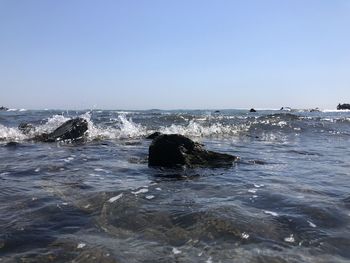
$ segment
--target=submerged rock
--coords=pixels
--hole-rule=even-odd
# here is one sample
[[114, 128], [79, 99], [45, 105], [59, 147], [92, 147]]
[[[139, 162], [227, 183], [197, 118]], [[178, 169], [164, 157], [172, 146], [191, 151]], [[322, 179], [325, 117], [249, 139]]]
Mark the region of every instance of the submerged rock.
[[170, 134], [168, 135], [164, 134], [155, 138], [152, 142], [149, 148], [149, 155], [148, 162], [149, 166], [155, 166], [172, 167], [185, 165], [189, 167], [202, 166], [224, 166], [231, 165], [239, 158], [231, 155], [206, 150], [203, 145], [193, 141], [187, 137], [177, 134]]
[[338, 104], [337, 109], [338, 110], [350, 110], [350, 104], [343, 103], [345, 104]]
[[253, 108], [251, 108], [249, 112], [255, 112], [257, 111]]
[[75, 140], [81, 138], [85, 133], [88, 129], [88, 124], [86, 120], [82, 118], [76, 118], [67, 121], [60, 126], [52, 132], [48, 134], [44, 133], [35, 137], [34, 136], [34, 140], [46, 142], [51, 142], [65, 140]]

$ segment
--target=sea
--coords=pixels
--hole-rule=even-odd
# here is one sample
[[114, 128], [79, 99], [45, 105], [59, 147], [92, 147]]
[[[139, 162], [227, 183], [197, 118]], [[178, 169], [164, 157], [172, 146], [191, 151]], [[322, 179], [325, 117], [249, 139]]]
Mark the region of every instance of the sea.
[[[262, 110], [252, 113], [247, 110], [156, 110], [134, 111], [112, 110], [19, 110], [0, 111], [0, 262], [104, 262], [108, 263], [165, 262], [264, 262], [268, 263], [305, 262], [350, 262], [350, 111]], [[173, 168], [149, 167], [147, 160], [150, 141], [146, 136], [157, 131], [168, 134], [181, 134], [201, 143], [209, 150], [240, 156], [239, 160], [229, 167]], [[31, 140], [35, 135], [52, 131], [66, 121], [75, 117], [82, 117], [88, 121], [88, 131], [84, 140], [47, 143]], [[32, 123], [37, 129], [26, 135], [17, 128], [20, 123]]]

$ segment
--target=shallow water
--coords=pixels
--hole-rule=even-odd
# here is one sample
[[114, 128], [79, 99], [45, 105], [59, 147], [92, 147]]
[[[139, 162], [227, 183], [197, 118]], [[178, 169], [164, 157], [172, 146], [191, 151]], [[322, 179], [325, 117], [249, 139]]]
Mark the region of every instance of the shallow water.
[[[14, 111], [0, 112], [0, 262], [256, 262], [350, 262], [350, 158], [348, 151], [350, 144], [350, 112], [296, 112], [262, 111], [253, 114], [242, 110], [210, 111], [81, 111], [49, 111]], [[241, 160], [231, 167], [220, 168], [172, 169], [148, 168], [147, 161], [149, 141], [143, 137], [155, 131], [183, 134], [204, 144], [208, 149], [240, 156]], [[70, 118], [80, 115], [89, 121], [89, 130], [86, 140], [82, 142], [37, 143], [30, 140], [36, 134], [51, 131]], [[37, 129], [24, 136], [16, 127], [23, 122], [33, 123]]]

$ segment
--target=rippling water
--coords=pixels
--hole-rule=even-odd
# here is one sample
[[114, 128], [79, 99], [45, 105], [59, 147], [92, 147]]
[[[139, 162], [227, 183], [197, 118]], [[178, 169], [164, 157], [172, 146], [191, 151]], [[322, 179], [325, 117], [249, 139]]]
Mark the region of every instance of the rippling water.
[[[66, 112], [48, 111], [14, 111], [0, 112], [0, 262], [257, 262], [350, 262], [350, 112], [299, 112], [261, 111], [253, 114], [238, 110], [214, 111], [112, 111]], [[147, 164], [149, 142], [144, 136], [155, 131], [166, 133], [180, 133], [205, 144], [208, 149], [240, 156], [241, 160], [230, 168], [164, 169], [149, 168]], [[39, 143], [29, 140], [37, 134], [51, 131], [70, 118], [79, 116], [88, 119], [89, 126], [86, 142]], [[23, 122], [29, 122], [37, 126], [36, 130], [25, 136], [16, 127]]]

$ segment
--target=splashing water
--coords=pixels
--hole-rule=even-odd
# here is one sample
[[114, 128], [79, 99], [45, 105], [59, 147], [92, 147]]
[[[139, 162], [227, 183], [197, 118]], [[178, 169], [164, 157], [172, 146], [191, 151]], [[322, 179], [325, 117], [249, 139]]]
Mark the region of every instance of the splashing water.
[[6, 127], [5, 126], [0, 124], [0, 141], [19, 141], [24, 140], [28, 137], [18, 130], [19, 129]]
[[88, 137], [90, 140], [99, 139], [120, 139], [139, 138], [146, 135], [146, 128], [139, 124], [134, 123], [131, 118], [129, 119], [123, 114], [119, 115], [117, 119], [112, 119], [115, 123], [115, 127], [108, 127], [96, 126], [91, 120], [91, 114], [87, 113], [81, 116], [81, 117], [85, 118], [88, 122]]

